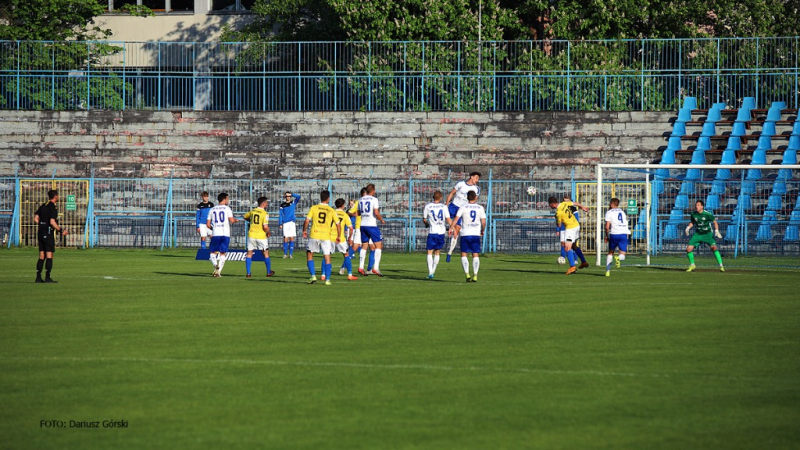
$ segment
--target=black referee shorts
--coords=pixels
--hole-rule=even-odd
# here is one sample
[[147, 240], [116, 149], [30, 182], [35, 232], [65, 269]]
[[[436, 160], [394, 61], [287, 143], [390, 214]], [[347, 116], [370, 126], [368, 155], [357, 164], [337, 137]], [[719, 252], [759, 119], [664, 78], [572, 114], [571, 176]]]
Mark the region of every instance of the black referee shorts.
[[39, 236], [38, 239], [39, 251], [44, 252], [55, 252], [56, 247], [55, 236], [52, 234], [44, 236]]

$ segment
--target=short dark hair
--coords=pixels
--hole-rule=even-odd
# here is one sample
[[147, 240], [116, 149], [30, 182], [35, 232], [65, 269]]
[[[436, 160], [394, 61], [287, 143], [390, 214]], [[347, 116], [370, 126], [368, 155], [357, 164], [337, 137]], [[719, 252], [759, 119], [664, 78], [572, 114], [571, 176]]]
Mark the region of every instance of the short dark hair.
[[335, 207], [338, 208], [344, 206], [345, 202], [346, 201], [342, 198], [340, 198], [335, 200]]
[[366, 190], [367, 194], [374, 193], [375, 191], [375, 185], [372, 183], [371, 183], [366, 186]]
[[548, 204], [559, 203], [556, 197], [552, 196], [548, 198]]
[[366, 187], [365, 187], [360, 190], [360, 196], [362, 196], [362, 197], [366, 194], [367, 190]]
[[202, 193], [201, 191], [201, 197], [205, 197], [210, 195], [209, 194], [207, 191], [203, 191]]
[[221, 202], [227, 198], [228, 198], [228, 194], [223, 192], [223, 193], [218, 194], [217, 198], [219, 202]]
[[267, 197], [262, 196], [257, 199], [257, 205], [259, 206], [268, 200]]
[[610, 200], [610, 205], [614, 206], [618, 206], [620, 202], [621, 201], [617, 198], [615, 197], [611, 199]]
[[286, 191], [284, 194], [284, 196], [290, 196], [293, 194], [289, 191]]
[[695, 204], [700, 203], [703, 207], [705, 206], [703, 201], [701, 200], [697, 200], [695, 203]]
[[433, 199], [436, 200], [440, 200], [443, 198], [443, 194], [440, 190], [436, 190], [433, 195]]
[[476, 199], [477, 197], [477, 193], [474, 191], [469, 191], [467, 194], [467, 199], [468, 201], [472, 201]]
[[481, 173], [476, 171], [477, 172], [471, 172], [469, 175], [470, 177], [475, 176], [481, 177], [482, 175]]
[[48, 198], [49, 200], [53, 200], [58, 195], [58, 190], [52, 189], [54, 190], [49, 190], [47, 194], [48, 194]]
[[330, 196], [330, 191], [326, 190], [322, 190], [320, 194], [320, 197], [321, 201], [325, 201], [329, 200]]

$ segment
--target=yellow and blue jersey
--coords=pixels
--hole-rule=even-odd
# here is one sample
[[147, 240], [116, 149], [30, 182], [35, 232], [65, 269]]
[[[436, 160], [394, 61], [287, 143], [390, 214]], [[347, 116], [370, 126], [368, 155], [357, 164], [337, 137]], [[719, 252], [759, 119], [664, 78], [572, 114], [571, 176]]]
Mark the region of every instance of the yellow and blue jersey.
[[338, 219], [335, 210], [331, 207], [329, 205], [320, 203], [315, 205], [310, 208], [306, 218], [311, 221], [311, 225], [309, 234], [309, 238], [320, 240], [330, 240], [331, 236], [331, 229], [333, 226], [335, 234], [335, 225]]
[[573, 202], [569, 201], [565, 201], [560, 203], [556, 209], [556, 218], [557, 224], [563, 224], [565, 229], [572, 229], [580, 226], [578, 221], [573, 213]]
[[[346, 242], [346, 236], [345, 229], [351, 227], [350, 217], [345, 211], [340, 209], [336, 209], [335, 212], [336, 216], [336, 220], [340, 225], [339, 242]], [[331, 229], [330, 240], [335, 243], [337, 236], [337, 231], [335, 225]]]
[[358, 202], [356, 202], [350, 209], [348, 212], [350, 214], [355, 214], [354, 219], [356, 220], [353, 224], [355, 229], [360, 229], [361, 225], [361, 216], [357, 214], [358, 208]]
[[244, 219], [250, 222], [248, 229], [248, 237], [256, 239], [267, 239], [266, 233], [264, 229], [264, 224], [268, 223], [269, 215], [263, 208], [256, 208], [244, 214]]

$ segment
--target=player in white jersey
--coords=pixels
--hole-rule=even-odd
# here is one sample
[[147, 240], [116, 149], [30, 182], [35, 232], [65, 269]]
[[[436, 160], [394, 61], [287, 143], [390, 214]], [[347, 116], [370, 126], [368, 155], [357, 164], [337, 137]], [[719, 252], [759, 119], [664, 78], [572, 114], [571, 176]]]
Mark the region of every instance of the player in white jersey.
[[444, 247], [446, 227], [452, 224], [450, 213], [447, 206], [442, 203], [443, 193], [438, 190], [433, 193], [433, 202], [426, 205], [423, 212], [423, 222], [428, 228], [429, 232], [426, 243], [427, 257], [427, 261], [429, 273], [426, 279], [433, 279], [435, 271], [440, 259], [440, 250]]
[[366, 195], [360, 198], [358, 204], [358, 214], [361, 218], [361, 228], [360, 226], [362, 244], [358, 272], [362, 275], [366, 276], [367, 274], [364, 268], [370, 240], [375, 244], [375, 261], [372, 273], [382, 277], [379, 267], [382, 251], [382, 237], [379, 229], [376, 223], [386, 224], [379, 211], [379, 202], [375, 195], [376, 192], [374, 183], [366, 186]]
[[[460, 233], [461, 239], [461, 255], [462, 265], [466, 274], [466, 282], [477, 282], [480, 264], [479, 255], [481, 251], [481, 238], [486, 227], [486, 216], [484, 208], [480, 205], [476, 203], [478, 195], [474, 192], [469, 192], [467, 197], [469, 202], [468, 204], [460, 208], [453, 220], [457, 224], [450, 230], [451, 234]], [[470, 278], [469, 269], [468, 253], [472, 253], [473, 276]], [[462, 219], [460, 223], [458, 219]]]
[[212, 236], [210, 246], [210, 260], [215, 269], [212, 276], [220, 278], [222, 269], [225, 263], [228, 248], [230, 240], [230, 225], [238, 221], [233, 216], [232, 211], [228, 205], [229, 201], [227, 192], [218, 194], [218, 205], [214, 206], [209, 212], [206, 226], [212, 230]]
[[[606, 242], [609, 244], [607, 257], [606, 272], [605, 276], [610, 276], [610, 272], [612, 261], [615, 261], [615, 268], [621, 267], [621, 261], [624, 261], [628, 243], [628, 237], [631, 233], [629, 229], [628, 219], [625, 213], [619, 206], [620, 202], [618, 198], [611, 198], [609, 208], [605, 216], [605, 220]], [[619, 257], [615, 257], [614, 253], [617, 248], [619, 251]]]
[[[448, 196], [447, 201], [450, 215], [453, 219], [460, 208], [469, 203], [467, 196], [469, 192], [475, 192], [477, 198], [480, 194], [480, 189], [477, 184], [481, 177], [480, 172], [472, 172], [467, 180], [458, 182]], [[457, 233], [451, 239], [450, 245], [445, 262], [450, 262], [452, 253], [456, 245], [458, 236]]]

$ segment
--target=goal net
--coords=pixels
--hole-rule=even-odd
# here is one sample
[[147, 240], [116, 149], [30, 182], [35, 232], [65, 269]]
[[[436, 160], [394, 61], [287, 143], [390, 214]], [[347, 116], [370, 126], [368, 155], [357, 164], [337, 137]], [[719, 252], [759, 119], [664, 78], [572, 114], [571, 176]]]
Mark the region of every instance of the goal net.
[[[703, 201], [705, 209], [715, 216], [723, 239], [716, 239], [725, 267], [800, 267], [800, 165], [724, 165], [648, 164], [599, 164], [597, 168], [597, 178], [594, 183], [576, 183], [576, 200], [591, 209], [581, 223], [583, 248], [597, 255], [597, 265], [605, 260], [604, 219], [611, 198], [616, 197], [627, 214], [631, 231], [628, 264], [688, 265], [686, 250], [690, 237], [684, 234], [697, 201]], [[716, 268], [717, 264], [708, 246], [702, 244], [694, 249], [698, 268]]]

